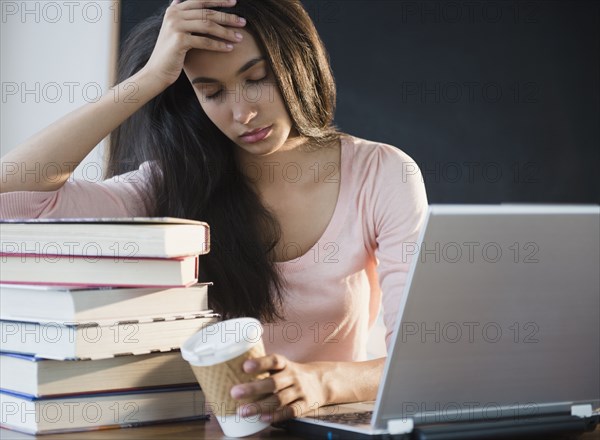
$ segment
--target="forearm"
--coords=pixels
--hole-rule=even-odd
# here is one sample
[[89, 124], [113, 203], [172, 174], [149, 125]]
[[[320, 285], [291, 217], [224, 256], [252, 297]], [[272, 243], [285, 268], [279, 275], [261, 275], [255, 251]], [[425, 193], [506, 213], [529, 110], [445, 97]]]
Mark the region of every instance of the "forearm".
[[322, 385], [323, 383], [325, 398], [326, 402], [319, 405], [324, 405], [342, 403], [375, 400], [377, 394], [378, 388], [385, 364], [386, 358], [380, 358], [372, 360], [359, 362], [316, 362], [313, 364], [317, 369]]
[[68, 114], [36, 134], [4, 156], [0, 164], [2, 178], [0, 188], [0, 192], [23, 191], [50, 191], [58, 189], [64, 184], [76, 167], [96, 145], [129, 117], [164, 89], [150, 74], [142, 70], [125, 81], [112, 88], [96, 102], [87, 104]]

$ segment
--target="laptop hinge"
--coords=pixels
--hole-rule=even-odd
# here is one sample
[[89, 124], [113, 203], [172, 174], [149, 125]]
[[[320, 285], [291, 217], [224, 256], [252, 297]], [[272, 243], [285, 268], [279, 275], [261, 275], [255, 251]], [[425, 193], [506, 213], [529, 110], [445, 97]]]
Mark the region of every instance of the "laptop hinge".
[[571, 415], [574, 416], [582, 418], [589, 417], [593, 416], [592, 415], [592, 408], [591, 404], [585, 404], [581, 405], [572, 405], [571, 408]]
[[390, 435], [394, 435], [411, 433], [414, 427], [414, 423], [413, 419], [409, 418], [402, 419], [396, 419], [388, 420], [387, 425], [387, 429]]

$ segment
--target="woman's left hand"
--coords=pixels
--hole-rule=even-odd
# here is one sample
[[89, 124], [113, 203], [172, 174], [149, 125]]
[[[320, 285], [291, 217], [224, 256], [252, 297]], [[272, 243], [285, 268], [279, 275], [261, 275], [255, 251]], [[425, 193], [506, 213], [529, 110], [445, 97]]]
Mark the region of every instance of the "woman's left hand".
[[231, 395], [234, 399], [257, 400], [253, 403], [240, 406], [240, 416], [247, 417], [260, 414], [263, 421], [275, 423], [292, 417], [296, 417], [318, 407], [326, 404], [326, 391], [321, 379], [322, 375], [318, 364], [304, 364], [293, 362], [282, 355], [274, 354], [245, 361], [243, 367], [245, 372], [258, 374], [269, 371], [270, 376], [262, 380], [233, 386], [231, 390]]

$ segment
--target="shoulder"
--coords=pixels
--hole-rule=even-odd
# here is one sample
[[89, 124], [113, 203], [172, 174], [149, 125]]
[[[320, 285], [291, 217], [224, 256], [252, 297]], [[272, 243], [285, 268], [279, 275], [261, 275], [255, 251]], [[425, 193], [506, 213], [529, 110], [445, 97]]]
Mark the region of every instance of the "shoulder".
[[372, 227], [368, 232], [372, 242], [376, 242], [385, 249], [396, 246], [404, 240], [415, 240], [426, 215], [428, 203], [424, 182], [419, 167], [410, 155], [398, 148], [389, 144], [352, 137], [346, 138], [347, 146], [354, 151], [351, 176], [361, 180], [354, 183], [358, 185], [357, 192], [366, 217]]
[[418, 165], [412, 157], [400, 148], [386, 143], [369, 140], [345, 134], [343, 140], [345, 147], [349, 149], [352, 156], [352, 175], [366, 184], [389, 189], [389, 185], [393, 185], [393, 187], [404, 186], [418, 187], [424, 190], [424, 182]]
[[152, 185], [156, 180], [162, 178], [162, 172], [157, 161], [149, 160], [141, 163], [137, 168], [108, 178], [102, 182], [103, 186], [108, 189], [124, 195], [137, 196], [146, 195], [152, 189]]
[[391, 158], [397, 160], [412, 160], [409, 155], [398, 147], [385, 143], [377, 141], [369, 140], [348, 134], [344, 134], [343, 137], [348, 144], [353, 146], [355, 155], [358, 157], [377, 159], [378, 158]]
[[411, 156], [402, 150], [389, 144], [377, 142], [351, 136], [345, 138], [346, 146], [353, 152], [351, 177], [356, 193], [360, 200], [364, 210], [373, 223], [375, 234], [378, 235], [384, 231], [401, 232], [399, 236], [409, 235], [415, 232], [424, 219], [428, 204], [424, 181], [418, 166]]
[[117, 183], [146, 183], [150, 178], [153, 172], [161, 172], [156, 161], [147, 160], [141, 163], [137, 168], [111, 177], [107, 179], [106, 178], [106, 182]]

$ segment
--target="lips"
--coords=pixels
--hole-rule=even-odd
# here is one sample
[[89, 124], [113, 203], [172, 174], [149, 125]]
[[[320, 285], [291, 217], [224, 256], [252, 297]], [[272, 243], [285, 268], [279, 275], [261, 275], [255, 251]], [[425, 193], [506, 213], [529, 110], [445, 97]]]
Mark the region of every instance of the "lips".
[[260, 131], [269, 127], [261, 127], [263, 128], [258, 128], [254, 130], [243, 133], [240, 137], [248, 136], [254, 134], [255, 134]]
[[239, 137], [246, 142], [251, 143], [257, 142], [262, 140], [268, 136], [271, 133], [272, 125], [270, 126], [254, 130], [247, 132]]

